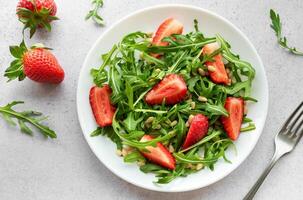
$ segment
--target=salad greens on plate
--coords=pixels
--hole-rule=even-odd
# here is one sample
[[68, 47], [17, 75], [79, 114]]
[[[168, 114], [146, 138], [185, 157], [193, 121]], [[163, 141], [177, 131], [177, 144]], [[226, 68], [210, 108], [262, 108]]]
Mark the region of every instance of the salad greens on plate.
[[136, 162], [143, 173], [154, 173], [157, 178], [157, 183], [163, 184], [168, 183], [178, 177], [184, 177], [190, 174], [206, 168], [214, 170], [216, 162], [220, 159], [230, 162], [225, 153], [227, 149], [233, 147], [233, 141], [237, 140], [241, 132], [253, 130], [255, 126], [252, 120], [246, 117], [247, 112], [246, 101], [257, 102], [250, 94], [252, 83], [255, 75], [255, 71], [251, 64], [240, 59], [240, 56], [233, 53], [230, 44], [221, 36], [207, 37], [198, 29], [198, 22], [194, 19], [194, 31], [187, 33], [183, 33], [183, 25], [175, 19], [169, 18], [162, 23], [154, 34], [146, 33], [139, 31], [128, 34], [106, 54], [102, 55], [103, 64], [97, 69], [91, 69], [91, 75], [95, 84], [90, 91], [90, 102], [94, 116], [99, 126], [90, 136], [108, 136], [117, 146], [117, 155], [123, 156], [124, 162], [131, 163]]

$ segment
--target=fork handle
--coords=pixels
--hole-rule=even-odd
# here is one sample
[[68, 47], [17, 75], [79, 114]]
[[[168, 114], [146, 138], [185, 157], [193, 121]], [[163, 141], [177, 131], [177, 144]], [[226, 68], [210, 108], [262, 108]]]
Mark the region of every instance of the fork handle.
[[276, 151], [270, 163], [259, 178], [251, 189], [244, 198], [243, 200], [252, 200], [254, 197], [259, 188], [262, 184], [265, 179], [275, 164], [283, 154], [281, 154], [277, 152]]

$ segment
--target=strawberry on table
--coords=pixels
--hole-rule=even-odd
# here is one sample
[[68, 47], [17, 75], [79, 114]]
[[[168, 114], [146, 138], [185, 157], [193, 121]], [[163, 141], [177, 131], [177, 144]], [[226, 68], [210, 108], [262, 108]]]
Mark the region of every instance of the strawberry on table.
[[227, 134], [230, 139], [235, 140], [237, 139], [240, 133], [241, 125], [243, 120], [244, 110], [244, 102], [242, 98], [228, 97], [226, 100], [225, 104], [225, 108], [229, 114], [229, 116], [227, 117], [223, 116], [221, 117], [221, 121], [225, 130]]
[[11, 46], [10, 49], [12, 56], [16, 58], [11, 64], [9, 68], [5, 72], [5, 76], [9, 78], [9, 81], [13, 80], [17, 78], [21, 81], [26, 77], [34, 81], [42, 83], [46, 83], [57, 84], [61, 83], [64, 79], [65, 74], [59, 63], [54, 55], [45, 47], [41, 44], [37, 44], [33, 46], [28, 50], [24, 42], [22, 42], [20, 46]]
[[172, 105], [178, 103], [183, 100], [186, 95], [187, 91], [187, 87], [185, 82], [181, 75], [173, 74], [169, 74], [149, 91], [146, 96], [145, 99], [146, 102], [151, 105], [162, 104], [163, 100], [168, 105]]
[[112, 92], [109, 86], [110, 85], [104, 85], [102, 88], [95, 86], [91, 88], [89, 97], [90, 103], [95, 119], [97, 123], [100, 127], [110, 126], [112, 123], [113, 117], [115, 113], [115, 108], [111, 103], [110, 96]]
[[[168, 150], [167, 148], [163, 146], [160, 142], [158, 142], [156, 147], [149, 146], [145, 148], [150, 152], [146, 152], [142, 151], [143, 156], [150, 160], [152, 162], [162, 166], [169, 169], [174, 170], [176, 166], [176, 162], [174, 157], [172, 155]], [[152, 140], [153, 138], [153, 137], [149, 135], [145, 135], [141, 138], [140, 142], [147, 142]]]
[[202, 139], [207, 134], [209, 126], [208, 118], [205, 116], [201, 114], [196, 114], [198, 115], [195, 115], [190, 125], [190, 127], [185, 140], [183, 144], [182, 148], [185, 149], [193, 145]]
[[54, 20], [58, 20], [58, 18], [54, 15], [56, 15], [57, 9], [56, 3], [52, 0], [20, 0], [18, 4], [17, 3], [17, 7], [16, 11], [19, 19], [25, 26], [24, 29], [29, 28], [30, 28], [30, 36], [32, 37], [38, 27], [39, 29], [40, 27], [45, 28], [49, 31], [51, 30], [50, 22]]
[[[225, 85], [229, 84], [230, 81], [227, 74], [222, 58], [222, 54], [218, 54], [213, 57], [214, 62], [207, 62], [205, 63], [208, 68], [209, 73], [212, 81], [218, 84], [225, 84]], [[219, 45], [216, 41], [215, 43], [208, 44], [203, 47], [203, 51], [202, 49], [204, 55], [209, 55], [221, 47]]]

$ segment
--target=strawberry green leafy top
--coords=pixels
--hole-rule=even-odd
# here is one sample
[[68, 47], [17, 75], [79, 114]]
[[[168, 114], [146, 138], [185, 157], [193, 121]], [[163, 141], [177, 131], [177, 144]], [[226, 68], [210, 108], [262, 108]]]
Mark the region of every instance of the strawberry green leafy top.
[[26, 29], [30, 29], [30, 37], [32, 37], [35, 33], [38, 27], [39, 28], [44, 28], [49, 31], [51, 31], [51, 25], [50, 23], [55, 20], [58, 20], [59, 18], [55, 16], [57, 11], [57, 7], [55, 2], [53, 1], [55, 0], [20, 0], [17, 6], [17, 13], [20, 23], [21, 21], [24, 25], [24, 30]]

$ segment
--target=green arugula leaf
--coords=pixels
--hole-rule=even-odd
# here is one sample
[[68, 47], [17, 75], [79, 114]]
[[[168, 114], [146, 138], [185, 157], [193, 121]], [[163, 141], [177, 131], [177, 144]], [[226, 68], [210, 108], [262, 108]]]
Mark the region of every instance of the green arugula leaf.
[[139, 151], [136, 150], [132, 152], [131, 153], [126, 155], [124, 158], [124, 162], [129, 163], [131, 163], [139, 161], [145, 161], [145, 159]]
[[39, 132], [45, 136], [46, 137], [52, 138], [56, 138], [57, 136], [55, 132], [47, 126], [44, 125], [39, 122], [46, 118], [36, 118], [42, 115], [43, 114], [38, 112], [32, 111], [28, 111], [18, 112], [14, 110], [13, 111], [13, 107], [19, 104], [23, 104], [25, 102], [19, 101], [13, 101], [13, 102], [6, 105], [7, 106], [0, 107], [0, 112], [5, 120], [11, 125], [16, 125], [16, 122], [13, 121], [13, 119], [17, 119], [17, 122], [20, 128], [21, 132], [26, 133], [24, 134], [32, 135], [33, 132], [32, 129], [27, 126], [27, 124], [31, 124], [34, 127], [39, 130]]
[[283, 48], [287, 50], [291, 53], [296, 55], [303, 56], [303, 52], [296, 49], [296, 47], [292, 47], [288, 46], [287, 42], [287, 38], [281, 35], [282, 33], [282, 23], [281, 23], [279, 14], [278, 14], [272, 9], [270, 9], [270, 15], [271, 23], [272, 23], [270, 26], [274, 31], [276, 35], [278, 44]]
[[93, 9], [89, 11], [85, 18], [85, 20], [92, 19], [99, 25], [103, 26], [104, 25], [104, 21], [102, 17], [99, 14], [99, 9], [103, 7], [103, 0], [92, 0], [92, 3], [94, 7]]
[[137, 127], [140, 122], [142, 122], [143, 118], [143, 116], [139, 117], [141, 118], [135, 119], [136, 113], [132, 112], [131, 112], [127, 114], [127, 116], [123, 122], [123, 124], [128, 131], [133, 131], [137, 130]]
[[107, 136], [110, 139], [117, 145], [117, 149], [122, 149], [122, 142], [120, 138], [115, 134], [112, 127], [99, 127], [94, 131], [92, 132], [90, 136], [92, 137], [101, 136], [99, 135], [103, 136]]

